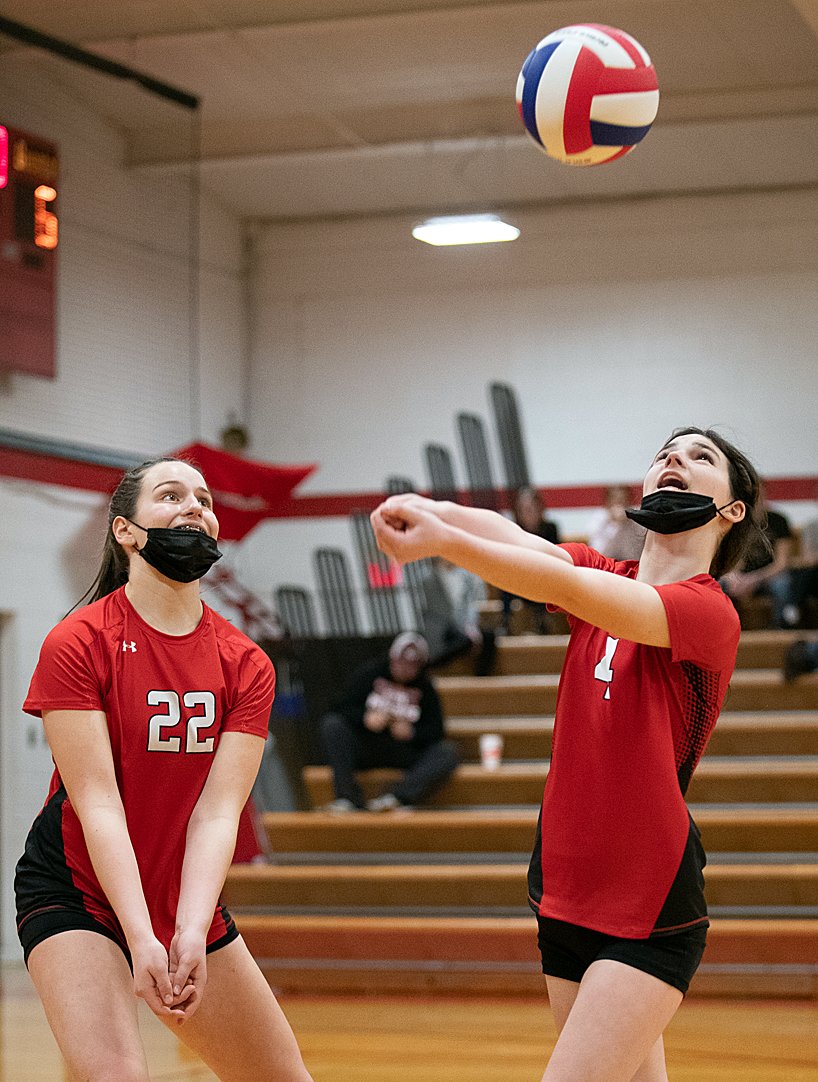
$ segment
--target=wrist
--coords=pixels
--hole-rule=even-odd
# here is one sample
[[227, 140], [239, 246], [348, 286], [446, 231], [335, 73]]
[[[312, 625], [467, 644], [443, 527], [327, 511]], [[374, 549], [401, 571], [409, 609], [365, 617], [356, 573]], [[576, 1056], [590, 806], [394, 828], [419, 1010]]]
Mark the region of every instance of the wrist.
[[464, 548], [467, 553], [473, 536], [454, 523], [444, 521], [438, 535], [436, 553], [449, 562], [462, 567], [461, 560], [464, 554]]
[[140, 925], [131, 929], [123, 928], [128, 947], [132, 954], [137, 953], [155, 941], [156, 937], [150, 924], [146, 926]]
[[175, 935], [178, 936], [184, 934], [188, 936], [195, 935], [205, 940], [209, 930], [212, 918], [212, 913], [210, 920], [203, 917], [195, 918], [177, 914], [177, 918], [175, 926]]

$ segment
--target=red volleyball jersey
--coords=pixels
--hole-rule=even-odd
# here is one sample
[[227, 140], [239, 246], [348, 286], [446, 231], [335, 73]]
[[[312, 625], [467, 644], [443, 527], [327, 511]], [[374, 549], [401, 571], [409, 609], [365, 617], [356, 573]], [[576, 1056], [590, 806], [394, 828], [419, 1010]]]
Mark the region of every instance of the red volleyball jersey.
[[[703, 895], [704, 855], [683, 795], [715, 725], [735, 663], [740, 630], [735, 608], [712, 577], [705, 574], [657, 588], [667, 614], [671, 645], [663, 649], [613, 637], [594, 626], [570, 615], [571, 636], [558, 691], [552, 755], [529, 875], [529, 898], [536, 913], [613, 935], [635, 939], [670, 933], [708, 920]], [[637, 562], [616, 562], [581, 544], [564, 545], [575, 563], [635, 579]]]
[[[258, 646], [206, 605], [198, 628], [184, 636], [169, 636], [150, 627], [137, 613], [121, 589], [67, 617], [46, 637], [23, 710], [40, 717], [45, 710], [102, 710], [106, 715], [116, 777], [155, 935], [168, 947], [173, 935], [188, 822], [209, 773], [222, 731], [238, 731], [266, 737], [276, 678], [272, 663]], [[24, 861], [46, 854], [79, 892], [85, 908], [119, 935], [123, 936], [93, 869], [79, 821], [55, 767], [46, 804], [32, 828]], [[226, 928], [220, 909], [216, 912], [207, 943], [220, 939]]]

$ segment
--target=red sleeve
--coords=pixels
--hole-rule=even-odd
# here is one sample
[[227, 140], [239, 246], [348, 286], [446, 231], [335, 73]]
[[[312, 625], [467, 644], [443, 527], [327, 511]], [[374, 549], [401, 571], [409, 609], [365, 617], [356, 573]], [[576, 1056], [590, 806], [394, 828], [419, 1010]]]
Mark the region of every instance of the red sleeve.
[[232, 703], [222, 723], [222, 730], [245, 732], [266, 738], [275, 689], [275, 671], [272, 663], [260, 648], [255, 647], [245, 653], [238, 666], [238, 687]]
[[569, 553], [575, 566], [593, 568], [634, 578], [638, 561], [629, 560], [621, 561], [605, 556], [594, 549], [585, 544], [572, 542], [562, 544], [558, 546]]
[[673, 662], [689, 661], [706, 670], [719, 671], [732, 668], [735, 662], [740, 634], [739, 618], [732, 603], [711, 576], [701, 575], [689, 580], [655, 587], [663, 602], [668, 620]]
[[616, 565], [615, 561], [603, 555], [583, 543], [570, 542], [561, 544], [559, 547], [566, 551], [570, 555], [575, 566], [580, 567], [589, 567], [604, 570], [613, 571]]
[[[618, 561], [605, 556], [586, 545], [581, 543], [564, 543], [559, 546], [571, 556], [574, 566], [591, 568], [629, 577], [633, 577], [638, 566], [637, 561]], [[546, 602], [546, 607], [549, 612], [564, 612], [559, 606]], [[570, 621], [574, 618], [570, 613], [566, 613]]]
[[95, 636], [90, 628], [72, 619], [60, 623], [52, 630], [44, 641], [23, 708], [25, 712], [38, 716], [45, 710], [103, 710], [103, 694], [100, 677], [93, 664]]

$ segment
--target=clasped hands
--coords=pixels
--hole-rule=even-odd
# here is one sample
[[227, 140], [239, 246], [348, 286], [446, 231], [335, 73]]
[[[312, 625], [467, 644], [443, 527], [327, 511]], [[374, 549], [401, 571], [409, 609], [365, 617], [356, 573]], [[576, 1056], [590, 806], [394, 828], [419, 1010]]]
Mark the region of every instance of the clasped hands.
[[414, 727], [411, 721], [407, 719], [393, 716], [384, 711], [371, 709], [366, 711], [363, 719], [365, 727], [372, 732], [380, 732], [388, 727], [393, 738], [400, 741], [406, 741], [411, 740], [414, 733]]
[[206, 940], [198, 934], [178, 931], [172, 941], [168, 952], [155, 936], [131, 948], [135, 994], [146, 1002], [152, 1011], [160, 1018], [173, 1018], [181, 1024], [195, 1012], [200, 1004], [206, 981]]
[[446, 501], [437, 501], [412, 493], [390, 496], [372, 512], [370, 519], [378, 546], [384, 553], [402, 564], [441, 554], [451, 529], [444, 520]]

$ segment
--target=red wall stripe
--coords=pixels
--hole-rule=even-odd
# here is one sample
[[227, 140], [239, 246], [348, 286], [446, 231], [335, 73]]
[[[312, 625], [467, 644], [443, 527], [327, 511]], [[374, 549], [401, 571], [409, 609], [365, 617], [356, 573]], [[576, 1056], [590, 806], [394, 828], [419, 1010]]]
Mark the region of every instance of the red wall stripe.
[[[112, 492], [123, 472], [118, 468], [6, 448], [0, 448], [0, 476], [106, 493]], [[347, 517], [356, 512], [371, 512], [384, 497], [384, 492], [335, 493], [295, 496], [284, 502], [272, 518], [306, 518]], [[543, 486], [539, 490], [547, 507], [554, 509], [577, 509], [602, 506], [604, 499], [605, 485]], [[772, 501], [818, 500], [818, 477], [813, 476], [768, 478], [766, 482], [767, 497]], [[502, 506], [508, 508], [508, 494], [502, 489], [498, 495]], [[641, 489], [641, 483], [633, 483], [631, 487], [635, 501]], [[468, 494], [464, 494], [464, 502], [468, 503]]]
[[92, 491], [112, 493], [123, 473], [119, 468], [8, 448], [0, 447], [0, 475]]

